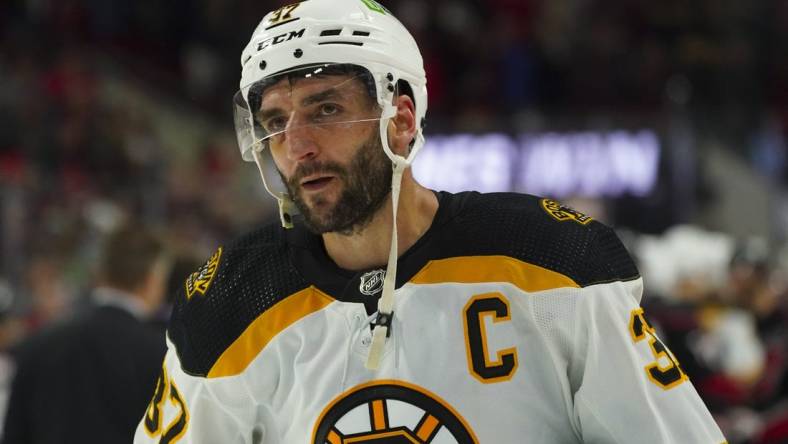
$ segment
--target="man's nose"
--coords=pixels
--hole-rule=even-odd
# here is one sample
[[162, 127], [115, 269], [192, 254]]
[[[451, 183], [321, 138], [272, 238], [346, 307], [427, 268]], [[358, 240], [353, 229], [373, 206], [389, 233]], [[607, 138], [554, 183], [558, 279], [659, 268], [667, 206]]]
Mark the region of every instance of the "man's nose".
[[316, 157], [320, 152], [318, 144], [312, 127], [308, 123], [301, 121], [294, 115], [289, 122], [285, 134], [285, 139], [284, 141], [288, 158], [292, 161], [301, 161]]

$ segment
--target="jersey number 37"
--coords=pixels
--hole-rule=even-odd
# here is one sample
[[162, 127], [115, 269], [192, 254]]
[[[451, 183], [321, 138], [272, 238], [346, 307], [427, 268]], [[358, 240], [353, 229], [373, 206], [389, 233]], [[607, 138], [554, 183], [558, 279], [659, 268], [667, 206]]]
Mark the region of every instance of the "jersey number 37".
[[[489, 293], [473, 296], [463, 308], [463, 322], [468, 368], [471, 375], [479, 381], [486, 384], [506, 381], [512, 378], [518, 367], [518, 355], [515, 347], [495, 351], [495, 359], [490, 359], [486, 321], [490, 321], [494, 324], [511, 320], [510, 304], [506, 297], [499, 293]], [[629, 333], [635, 345], [647, 339], [654, 360], [644, 367], [645, 374], [652, 383], [666, 390], [677, 386], [688, 379], [673, 355], [657, 337], [654, 329], [645, 318], [642, 307], [631, 311], [629, 322]]]

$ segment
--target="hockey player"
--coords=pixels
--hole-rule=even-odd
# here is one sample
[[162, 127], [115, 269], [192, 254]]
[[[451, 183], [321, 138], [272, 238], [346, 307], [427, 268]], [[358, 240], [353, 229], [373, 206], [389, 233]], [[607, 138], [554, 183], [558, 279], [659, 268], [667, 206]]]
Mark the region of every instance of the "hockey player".
[[513, 443], [722, 443], [724, 438], [676, 360], [656, 336], [639, 306], [643, 282], [623, 246], [609, 228], [552, 200], [523, 195], [434, 192], [417, 184], [408, 168], [424, 142], [422, 132], [427, 105], [426, 82], [421, 55], [411, 35], [384, 7], [372, 0], [310, 0], [285, 6], [266, 15], [243, 52], [240, 89], [234, 100], [237, 133], [243, 159], [256, 162], [266, 187], [279, 202], [281, 223], [265, 227], [222, 247], [187, 281], [175, 307], [168, 333], [168, 353], [151, 403], [137, 430], [135, 443]]

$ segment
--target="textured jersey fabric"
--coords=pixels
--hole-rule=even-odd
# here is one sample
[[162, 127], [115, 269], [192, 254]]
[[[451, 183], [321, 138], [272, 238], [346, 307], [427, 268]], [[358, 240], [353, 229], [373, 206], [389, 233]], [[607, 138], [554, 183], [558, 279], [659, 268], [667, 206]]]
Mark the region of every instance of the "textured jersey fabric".
[[365, 368], [382, 273], [375, 269], [353, 272], [340, 269], [326, 256], [321, 239], [299, 228], [266, 227], [220, 249], [205, 266], [190, 277], [176, 305], [168, 332], [168, 352], [152, 401], [137, 430], [135, 443], [500, 443], [721, 443], [725, 439], [673, 356], [658, 339], [639, 306], [643, 283], [631, 259], [611, 228], [550, 200], [519, 194], [468, 194], [439, 193], [439, 210], [428, 232], [399, 259], [393, 326], [377, 372]]

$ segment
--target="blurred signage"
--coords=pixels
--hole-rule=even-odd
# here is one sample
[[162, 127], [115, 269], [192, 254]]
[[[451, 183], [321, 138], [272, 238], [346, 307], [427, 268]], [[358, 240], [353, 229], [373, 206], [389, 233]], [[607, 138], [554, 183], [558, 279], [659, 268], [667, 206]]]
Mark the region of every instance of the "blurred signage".
[[421, 183], [430, 188], [449, 191], [477, 190], [482, 192], [515, 191], [554, 197], [582, 196], [587, 197], [615, 197], [625, 194], [647, 196], [656, 185], [660, 151], [659, 139], [653, 131], [643, 130], [635, 132], [622, 131], [524, 134], [517, 138], [497, 133], [481, 135], [429, 135], [424, 147], [415, 160], [413, 167], [414, 175]]

